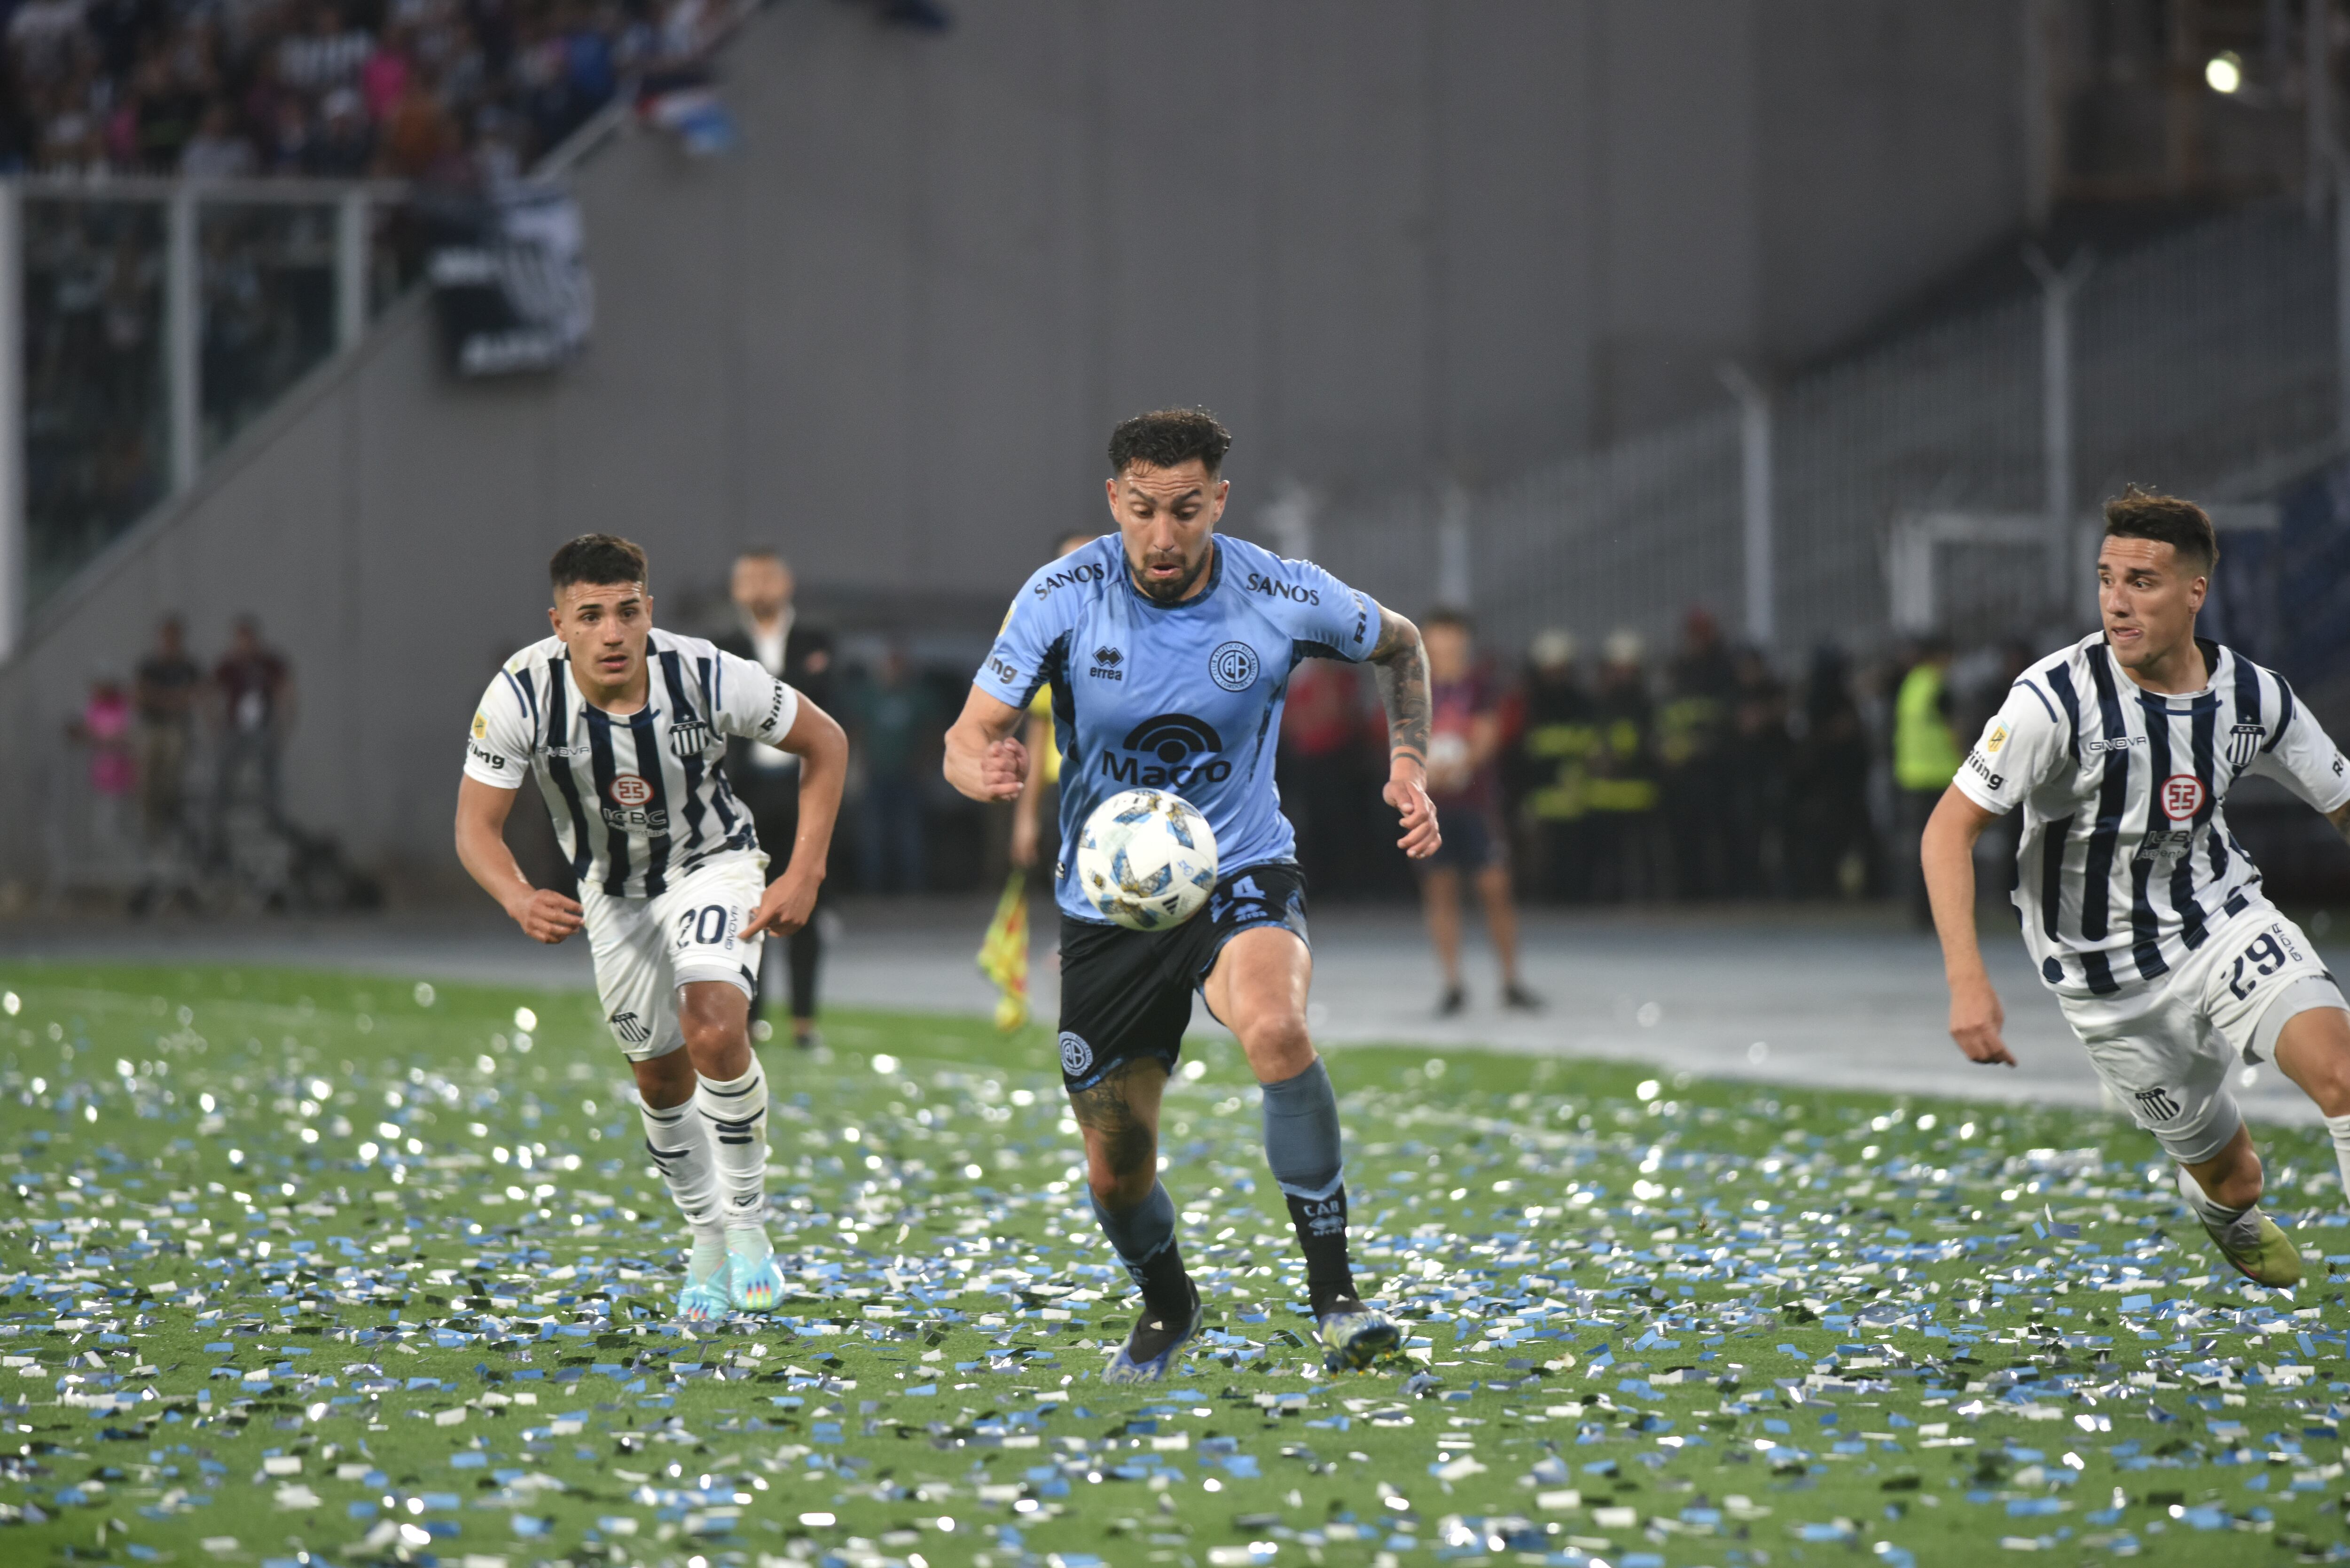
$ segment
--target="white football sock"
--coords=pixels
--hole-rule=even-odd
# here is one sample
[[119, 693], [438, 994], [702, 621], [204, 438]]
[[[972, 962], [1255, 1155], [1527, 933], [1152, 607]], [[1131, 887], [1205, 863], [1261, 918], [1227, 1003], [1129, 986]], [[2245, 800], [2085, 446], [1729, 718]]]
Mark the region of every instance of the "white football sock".
[[2344, 1204], [2350, 1207], [2350, 1114], [2339, 1116], [2325, 1116], [2324, 1120], [2332, 1140], [2337, 1161], [2337, 1168], [2343, 1184]]
[[723, 1202], [723, 1224], [729, 1230], [764, 1230], [767, 1149], [766, 1128], [768, 1097], [764, 1071], [754, 1056], [748, 1073], [732, 1081], [700, 1078], [693, 1103], [707, 1128]]
[[705, 1237], [723, 1249], [717, 1176], [707, 1124], [691, 1103], [660, 1110], [639, 1102], [640, 1117], [646, 1136], [646, 1146], [675, 1204], [694, 1235], [697, 1246]]

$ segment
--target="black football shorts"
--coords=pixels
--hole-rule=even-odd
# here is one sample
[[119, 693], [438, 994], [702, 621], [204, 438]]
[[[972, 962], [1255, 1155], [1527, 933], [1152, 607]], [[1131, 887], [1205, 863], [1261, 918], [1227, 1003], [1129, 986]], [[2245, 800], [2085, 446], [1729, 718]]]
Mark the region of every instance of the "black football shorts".
[[1268, 925], [1283, 926], [1306, 940], [1304, 874], [1295, 863], [1279, 862], [1243, 867], [1221, 877], [1205, 908], [1181, 925], [1149, 932], [1061, 918], [1059, 1048], [1066, 1088], [1073, 1094], [1090, 1088], [1129, 1062], [1153, 1056], [1173, 1069], [1191, 1012], [1191, 994], [1203, 983], [1226, 942], [1243, 930]]

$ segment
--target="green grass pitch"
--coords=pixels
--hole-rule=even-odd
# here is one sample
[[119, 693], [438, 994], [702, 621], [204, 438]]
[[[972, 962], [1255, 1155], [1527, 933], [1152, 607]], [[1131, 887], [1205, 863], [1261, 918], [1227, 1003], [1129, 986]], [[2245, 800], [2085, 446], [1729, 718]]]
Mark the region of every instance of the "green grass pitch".
[[2345, 1557], [2343, 1214], [2322, 1135], [2266, 1132], [2273, 1211], [2303, 1247], [2310, 1279], [2291, 1295], [2235, 1281], [2185, 1215], [2144, 1137], [2105, 1116], [1672, 1080], [1618, 1064], [1354, 1046], [1332, 1054], [1347, 1123], [1358, 1268], [1409, 1324], [1408, 1362], [1333, 1377], [1305, 1348], [1301, 1267], [1259, 1151], [1251, 1082], [1228, 1043], [1198, 1043], [1168, 1099], [1163, 1152], [1211, 1332], [1163, 1389], [1110, 1389], [1097, 1375], [1132, 1306], [1087, 1211], [1049, 1039], [946, 1019], [842, 1013], [817, 1059], [772, 1047], [775, 1232], [795, 1292], [771, 1319], [687, 1333], [669, 1319], [681, 1240], [590, 998], [279, 971], [13, 966], [0, 973], [0, 1540], [30, 1563], [904, 1564], [1408, 1564], [1419, 1562], [1663, 1564], [1977, 1563], [2003, 1552], [2256, 1563]]

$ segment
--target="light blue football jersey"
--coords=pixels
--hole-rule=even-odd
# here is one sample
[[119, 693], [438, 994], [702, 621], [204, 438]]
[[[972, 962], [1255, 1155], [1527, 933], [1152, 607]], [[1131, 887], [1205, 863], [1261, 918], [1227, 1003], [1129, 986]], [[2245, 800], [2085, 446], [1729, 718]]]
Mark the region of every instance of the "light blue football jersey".
[[1292, 858], [1295, 831], [1281, 812], [1274, 769], [1279, 724], [1290, 671], [1305, 657], [1362, 661], [1376, 644], [1380, 616], [1376, 603], [1312, 563], [1284, 558], [1251, 543], [1219, 534], [1205, 589], [1180, 605], [1158, 605], [1132, 586], [1119, 537], [1113, 533], [1040, 568], [1022, 588], [975, 682], [979, 689], [1014, 708], [1024, 708], [1040, 686], [1050, 686], [1055, 738], [1061, 755], [1059, 818], [1063, 850], [1055, 875], [1057, 905], [1073, 919], [1105, 925], [1076, 883], [1071, 848], [1090, 811], [1107, 795], [1137, 786], [1164, 789], [1181, 797], [1204, 815], [1216, 836], [1221, 871]]

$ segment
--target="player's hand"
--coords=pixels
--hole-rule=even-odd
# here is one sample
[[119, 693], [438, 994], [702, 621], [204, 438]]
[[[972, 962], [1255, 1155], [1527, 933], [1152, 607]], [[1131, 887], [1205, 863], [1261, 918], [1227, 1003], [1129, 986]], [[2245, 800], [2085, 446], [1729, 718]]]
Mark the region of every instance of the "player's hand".
[[2002, 1041], [2003, 1010], [1995, 990], [1986, 978], [1953, 986], [1949, 1031], [1965, 1056], [1980, 1064], [2018, 1064]]
[[1029, 757], [1024, 744], [1014, 737], [990, 742], [981, 760], [980, 781], [983, 797], [992, 800], [1012, 800], [1022, 793], [1028, 774]]
[[1435, 807], [1427, 792], [1424, 773], [1415, 763], [1398, 761], [1382, 797], [1399, 812], [1402, 835], [1398, 843], [1409, 859], [1428, 859], [1440, 846], [1441, 838]]
[[812, 915], [817, 894], [818, 878], [803, 877], [788, 871], [767, 886], [762, 900], [741, 934], [745, 938], [764, 933], [785, 938], [806, 927]]
[[547, 945], [557, 944], [584, 927], [584, 911], [576, 900], [548, 889], [536, 889], [509, 908], [509, 913], [530, 939]]

